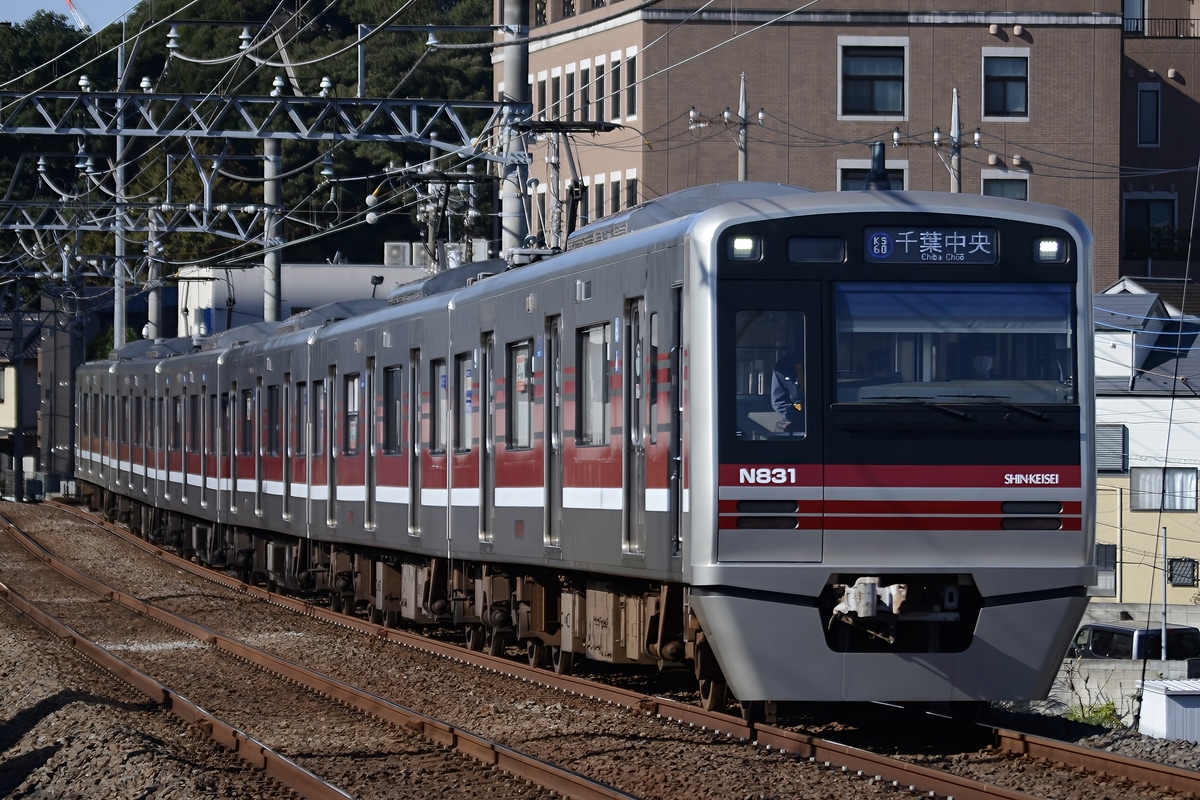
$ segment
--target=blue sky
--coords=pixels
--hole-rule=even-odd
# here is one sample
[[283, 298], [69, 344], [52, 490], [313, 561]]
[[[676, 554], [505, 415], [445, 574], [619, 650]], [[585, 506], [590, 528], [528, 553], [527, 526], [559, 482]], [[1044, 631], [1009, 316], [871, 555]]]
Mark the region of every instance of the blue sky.
[[[128, 11], [137, 6], [138, 0], [72, 0], [79, 11], [88, 21], [94, 30], [99, 30], [108, 24], [118, 20]], [[69, 22], [73, 22], [66, 0], [5, 0], [0, 6], [0, 21], [24, 23], [36, 10], [46, 10], [65, 15]]]

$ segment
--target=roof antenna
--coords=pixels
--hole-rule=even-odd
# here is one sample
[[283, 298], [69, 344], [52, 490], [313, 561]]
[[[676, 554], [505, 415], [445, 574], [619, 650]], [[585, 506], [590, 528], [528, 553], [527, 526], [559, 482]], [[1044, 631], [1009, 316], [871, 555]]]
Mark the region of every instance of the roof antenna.
[[871, 146], [871, 165], [864, 184], [864, 189], [870, 191], [891, 191], [892, 187], [885, 165], [884, 146], [883, 142], [873, 142]]

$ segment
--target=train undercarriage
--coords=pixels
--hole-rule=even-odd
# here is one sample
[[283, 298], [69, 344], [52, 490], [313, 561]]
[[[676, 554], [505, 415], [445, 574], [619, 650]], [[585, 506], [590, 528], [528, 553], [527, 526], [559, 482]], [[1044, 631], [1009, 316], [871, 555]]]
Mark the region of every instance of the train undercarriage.
[[717, 668], [688, 609], [683, 585], [646, 582], [521, 566], [430, 557], [303, 539], [190, 517], [137, 502], [100, 487], [84, 485], [83, 501], [95, 512], [151, 542], [248, 583], [325, 603], [335, 612], [361, 615], [383, 626], [458, 628], [468, 649], [500, 655], [513, 645], [524, 649], [529, 663], [566, 675], [581, 658], [615, 664], [653, 665], [663, 669], [696, 668], [697, 678]]

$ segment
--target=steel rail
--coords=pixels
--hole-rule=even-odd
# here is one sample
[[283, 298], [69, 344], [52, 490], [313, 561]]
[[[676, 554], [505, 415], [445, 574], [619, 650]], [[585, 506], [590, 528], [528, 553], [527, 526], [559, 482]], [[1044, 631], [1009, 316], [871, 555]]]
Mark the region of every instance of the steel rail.
[[[0, 521], [33, 555], [76, 583], [162, 624], [180, 631], [208, 645], [385, 722], [537, 785], [576, 800], [634, 800], [635, 796], [566, 768], [550, 763], [447, 722], [421, 713], [252, 646], [113, 588], [83, 573], [54, 556], [0, 514]], [[202, 577], [209, 578], [212, 572], [205, 570]]]
[[345, 800], [352, 796], [315, 775], [245, 732], [225, 722], [150, 676], [106, 650], [95, 642], [85, 637], [8, 586], [0, 582], [0, 597], [15, 609], [58, 638], [186, 724], [194, 724], [211, 740], [239, 757], [250, 766], [261, 771], [285, 787], [313, 800]]
[[1200, 772], [1139, 759], [1135, 759], [1055, 740], [1011, 730], [996, 730], [997, 746], [1004, 751], [1078, 767], [1094, 772], [1103, 772], [1113, 776], [1164, 788], [1180, 794], [1190, 793], [1192, 797], [1200, 797]]

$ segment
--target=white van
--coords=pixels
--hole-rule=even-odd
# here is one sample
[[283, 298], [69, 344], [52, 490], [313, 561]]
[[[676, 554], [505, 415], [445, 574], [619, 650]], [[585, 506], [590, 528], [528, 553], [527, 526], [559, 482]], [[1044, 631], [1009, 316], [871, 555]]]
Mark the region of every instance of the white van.
[[[1155, 660], [1161, 659], [1161, 625], [1127, 622], [1087, 623], [1080, 628], [1067, 652], [1067, 658]], [[1176, 660], [1200, 657], [1200, 630], [1192, 626], [1167, 624], [1167, 659]]]

